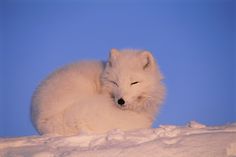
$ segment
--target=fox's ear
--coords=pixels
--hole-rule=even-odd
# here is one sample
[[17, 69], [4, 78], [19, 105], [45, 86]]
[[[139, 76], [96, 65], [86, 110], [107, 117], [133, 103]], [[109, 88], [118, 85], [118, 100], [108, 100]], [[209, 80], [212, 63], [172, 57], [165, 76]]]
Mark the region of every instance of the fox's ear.
[[110, 59], [116, 59], [119, 55], [120, 54], [119, 50], [118, 50], [114, 48], [113, 47], [110, 51], [110, 57], [109, 55]]
[[118, 50], [114, 48], [113, 47], [110, 51], [108, 64], [111, 68], [112, 64], [112, 62], [117, 59], [120, 54], [119, 50]]
[[151, 67], [155, 66], [155, 61], [152, 55], [149, 51], [143, 51], [142, 53], [141, 51], [141, 55], [142, 65], [144, 70], [147, 69], [151, 68]]

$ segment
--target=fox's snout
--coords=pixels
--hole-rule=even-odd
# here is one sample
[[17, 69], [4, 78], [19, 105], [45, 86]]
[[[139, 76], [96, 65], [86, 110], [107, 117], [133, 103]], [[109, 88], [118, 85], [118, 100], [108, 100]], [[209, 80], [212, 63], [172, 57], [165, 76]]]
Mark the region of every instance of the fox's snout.
[[121, 106], [123, 106], [125, 104], [125, 100], [122, 98], [121, 98], [117, 100], [117, 103]]

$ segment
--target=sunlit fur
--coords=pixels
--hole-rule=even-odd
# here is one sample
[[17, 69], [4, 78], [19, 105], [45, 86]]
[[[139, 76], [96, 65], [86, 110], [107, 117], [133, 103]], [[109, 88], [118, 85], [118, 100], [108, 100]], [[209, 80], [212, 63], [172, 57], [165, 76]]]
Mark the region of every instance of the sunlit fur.
[[[102, 82], [104, 87], [110, 94], [117, 106], [123, 109], [131, 110], [139, 112], [147, 112], [153, 117], [162, 100], [164, 92], [164, 88], [161, 82], [162, 76], [152, 55], [148, 51], [123, 50], [121, 54], [118, 50], [113, 49], [113, 51], [111, 52], [109, 61], [102, 75]], [[124, 98], [125, 102], [124, 106], [120, 106], [117, 102], [119, 98]], [[133, 82], [137, 82], [137, 83], [132, 85]]]
[[[36, 128], [40, 134], [53, 134], [68, 135], [77, 134], [81, 132], [87, 132], [102, 133], [113, 129], [130, 130], [152, 127], [151, 126], [155, 116], [158, 111], [164, 96], [164, 87], [161, 81], [162, 76], [155, 60], [150, 52], [139, 50], [124, 50], [120, 51], [112, 48], [109, 58], [107, 62], [95, 61], [83, 61], [68, 65], [54, 72], [45, 80], [41, 84], [36, 90], [32, 99], [32, 120]], [[116, 102], [122, 97], [125, 102], [122, 106]]]

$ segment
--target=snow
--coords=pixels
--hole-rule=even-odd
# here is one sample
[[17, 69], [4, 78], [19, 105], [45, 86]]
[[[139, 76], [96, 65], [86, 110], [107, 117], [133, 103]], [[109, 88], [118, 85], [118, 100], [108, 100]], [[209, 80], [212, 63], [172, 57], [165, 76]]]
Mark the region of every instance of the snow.
[[191, 122], [184, 126], [162, 125], [158, 128], [152, 129], [144, 129], [126, 132], [119, 130], [113, 130], [105, 134], [90, 134], [84, 133], [74, 136], [61, 136], [49, 135], [12, 138], [0, 138], [0, 157], [57, 157], [97, 157], [110, 156], [125, 157], [129, 156], [142, 157], [150, 156], [167, 157], [200, 157], [236, 157], [236, 123], [227, 125], [210, 127], [196, 122]]

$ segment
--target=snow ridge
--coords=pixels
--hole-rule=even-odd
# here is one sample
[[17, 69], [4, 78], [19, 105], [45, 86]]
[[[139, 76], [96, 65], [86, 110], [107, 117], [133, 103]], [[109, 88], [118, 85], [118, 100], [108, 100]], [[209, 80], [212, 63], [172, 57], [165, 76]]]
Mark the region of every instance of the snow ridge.
[[158, 128], [152, 129], [143, 129], [134, 131], [126, 132], [116, 129], [104, 134], [89, 134], [85, 133], [75, 136], [57, 136], [53, 135], [37, 136], [14, 138], [0, 138], [0, 157], [23, 157], [27, 156], [38, 157], [71, 157], [84, 156], [88, 157], [103, 156], [116, 156], [120, 157], [131, 156], [142, 157], [147, 156], [170, 157], [174, 156], [177, 157], [200, 157], [208, 157], [212, 156], [217, 157], [236, 157], [236, 124], [225, 125], [223, 126], [208, 127], [193, 121], [185, 126], [162, 125]]

